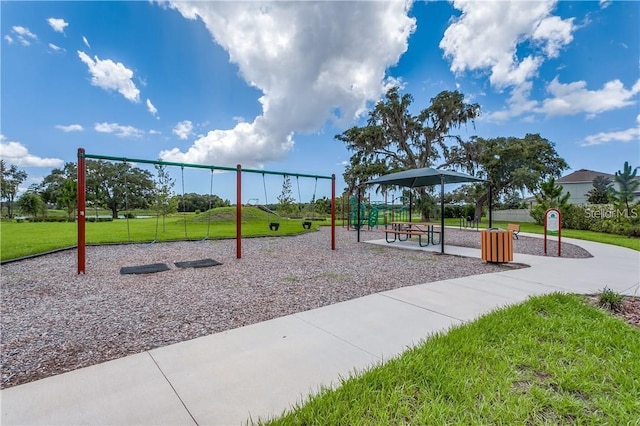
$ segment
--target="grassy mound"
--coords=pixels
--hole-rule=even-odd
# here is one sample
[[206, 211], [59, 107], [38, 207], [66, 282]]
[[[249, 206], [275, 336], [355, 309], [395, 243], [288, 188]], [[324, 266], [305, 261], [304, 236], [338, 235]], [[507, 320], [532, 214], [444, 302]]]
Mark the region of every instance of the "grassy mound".
[[[235, 222], [236, 218], [236, 209], [235, 205], [230, 207], [222, 207], [214, 208], [193, 216], [188, 217], [188, 222], [199, 223], [205, 223], [211, 220], [211, 222]], [[242, 206], [242, 218], [243, 222], [261, 221], [266, 222], [275, 218], [275, 216], [259, 209], [255, 207], [248, 207]]]

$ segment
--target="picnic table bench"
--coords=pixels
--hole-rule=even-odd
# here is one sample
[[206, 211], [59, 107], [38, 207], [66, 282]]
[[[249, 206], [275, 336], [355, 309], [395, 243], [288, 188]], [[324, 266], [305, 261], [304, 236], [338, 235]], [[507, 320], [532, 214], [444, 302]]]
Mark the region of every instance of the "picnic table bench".
[[510, 231], [512, 231], [513, 235], [513, 239], [518, 239], [518, 235], [520, 231], [520, 226], [519, 224], [515, 224], [509, 223], [508, 226], [507, 230]]
[[[385, 228], [385, 239], [387, 243], [392, 243], [396, 241], [407, 241], [412, 236], [418, 236], [418, 242], [420, 247], [425, 247], [431, 244], [435, 245], [440, 243], [440, 231], [436, 231], [434, 228], [434, 224], [423, 222], [419, 223], [413, 222], [391, 222], [390, 224], [391, 228]], [[437, 242], [435, 240], [435, 235], [437, 233], [439, 238]], [[423, 237], [426, 237], [426, 243], [423, 244]], [[393, 240], [390, 239], [390, 235], [393, 235]]]

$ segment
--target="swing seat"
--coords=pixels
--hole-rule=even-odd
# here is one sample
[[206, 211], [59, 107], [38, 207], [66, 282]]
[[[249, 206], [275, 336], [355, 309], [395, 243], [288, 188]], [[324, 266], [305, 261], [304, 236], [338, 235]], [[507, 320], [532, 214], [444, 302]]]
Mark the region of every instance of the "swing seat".
[[303, 228], [306, 229], [310, 229], [312, 224], [312, 222], [310, 221], [303, 221], [302, 224]]
[[271, 222], [269, 225], [269, 229], [272, 231], [276, 231], [280, 228], [279, 227], [280, 224], [276, 222]]

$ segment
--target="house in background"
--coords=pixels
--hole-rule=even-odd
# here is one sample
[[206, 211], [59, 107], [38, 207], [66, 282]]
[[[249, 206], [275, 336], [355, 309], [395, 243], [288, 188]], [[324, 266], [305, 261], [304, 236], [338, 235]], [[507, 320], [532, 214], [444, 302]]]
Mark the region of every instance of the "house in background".
[[[608, 178], [613, 184], [615, 181], [615, 175], [607, 173], [594, 171], [585, 169], [580, 169], [566, 176], [560, 178], [556, 180], [556, 183], [562, 185], [563, 189], [563, 194], [570, 193], [570, 196], [568, 202], [574, 204], [588, 204], [588, 197], [587, 193], [593, 188], [593, 180], [598, 176], [602, 176]], [[640, 192], [635, 194], [635, 200], [640, 199]]]

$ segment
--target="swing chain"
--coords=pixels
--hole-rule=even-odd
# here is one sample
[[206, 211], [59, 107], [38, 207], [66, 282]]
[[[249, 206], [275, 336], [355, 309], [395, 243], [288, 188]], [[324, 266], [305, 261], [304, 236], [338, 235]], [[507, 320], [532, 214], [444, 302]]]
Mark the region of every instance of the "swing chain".
[[181, 169], [181, 177], [182, 195], [183, 215], [185, 240], [189, 239], [188, 238], [187, 229], [186, 208], [185, 192], [184, 175], [184, 167], [182, 164]]
[[210, 232], [211, 214], [212, 202], [213, 194], [214, 174], [214, 170], [215, 169], [211, 168], [210, 183], [210, 187], [209, 198], [207, 214], [208, 215], [207, 220], [207, 230], [206, 235], [204, 239], [205, 240], [209, 239]]
[[127, 167], [127, 163], [125, 159], [123, 159], [123, 166], [124, 170], [123, 171], [124, 181], [125, 203], [125, 216], [126, 220], [127, 228], [128, 241], [131, 242], [130, 226], [129, 217], [130, 215], [129, 210], [129, 206], [128, 195], [129, 191], [127, 177], [128, 172]]

